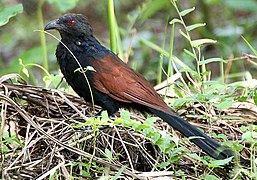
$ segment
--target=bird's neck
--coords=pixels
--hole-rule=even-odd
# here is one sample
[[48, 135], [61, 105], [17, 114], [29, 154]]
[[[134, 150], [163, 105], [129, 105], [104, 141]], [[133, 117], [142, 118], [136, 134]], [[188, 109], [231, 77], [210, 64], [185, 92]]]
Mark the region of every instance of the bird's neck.
[[101, 43], [92, 35], [89, 36], [81, 34], [82, 35], [75, 36], [71, 35], [67, 36], [68, 35], [62, 35], [62, 39], [61, 41], [71, 50], [75, 53], [78, 52], [84, 52], [82, 53], [86, 56], [92, 56], [97, 57], [95, 56], [101, 57], [105, 55], [105, 54], [109, 54], [110, 52], [108, 49], [101, 45]]
[[82, 41], [83, 42], [86, 44], [88, 45], [86, 46], [92, 46], [96, 48], [100, 48], [103, 47], [97, 39], [93, 36], [83, 36], [85, 37], [80, 37], [80, 38]]
[[80, 34], [74, 34], [68, 33], [64, 31], [60, 31], [62, 42], [67, 43], [74, 42], [78, 41], [76, 42], [88, 42], [90, 44], [100, 44], [92, 34], [90, 35], [86, 35], [82, 33]]

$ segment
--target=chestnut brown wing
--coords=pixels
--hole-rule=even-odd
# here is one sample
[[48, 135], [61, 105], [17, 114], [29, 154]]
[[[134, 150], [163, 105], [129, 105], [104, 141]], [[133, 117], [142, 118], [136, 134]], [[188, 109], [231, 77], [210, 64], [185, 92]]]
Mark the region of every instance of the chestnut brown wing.
[[170, 113], [173, 111], [169, 108], [160, 96], [143, 76], [132, 69], [126, 64], [120, 60], [117, 56], [112, 55], [108, 55], [103, 59], [97, 59], [94, 64], [94, 69], [97, 71], [94, 75], [94, 87], [101, 92], [107, 94], [114, 99], [122, 102], [131, 103], [136, 103], [152, 108]]

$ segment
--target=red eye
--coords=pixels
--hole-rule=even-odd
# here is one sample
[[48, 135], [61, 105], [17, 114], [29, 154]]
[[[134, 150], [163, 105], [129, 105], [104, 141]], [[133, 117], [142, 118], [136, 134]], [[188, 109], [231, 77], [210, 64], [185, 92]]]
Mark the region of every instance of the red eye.
[[75, 21], [73, 20], [71, 20], [68, 22], [70, 26], [73, 26], [75, 23]]

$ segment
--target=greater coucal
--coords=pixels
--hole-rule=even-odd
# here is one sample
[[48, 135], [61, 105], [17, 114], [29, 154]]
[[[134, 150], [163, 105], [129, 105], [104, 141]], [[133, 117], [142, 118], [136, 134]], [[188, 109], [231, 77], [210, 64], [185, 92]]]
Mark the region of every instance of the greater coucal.
[[[60, 68], [67, 82], [79, 96], [83, 97], [86, 101], [91, 102], [91, 94], [89, 86], [89, 83], [92, 91], [94, 103], [101, 106], [104, 109], [108, 111], [109, 115], [114, 114], [121, 106], [135, 106], [140, 109], [155, 114], [181, 133], [188, 137], [195, 137], [190, 140], [215, 159], [223, 159], [232, 156], [233, 154], [231, 150], [225, 148], [184, 119], [178, 115], [169, 107], [166, 104], [160, 96], [143, 76], [132, 69], [125, 63], [114, 53], [100, 44], [94, 36], [92, 29], [86, 17], [80, 14], [66, 14], [59, 18], [50, 22], [45, 26], [45, 30], [49, 30], [53, 29], [58, 30], [61, 36], [61, 40], [67, 47], [60, 43], [57, 45], [56, 55]], [[74, 54], [83, 69], [79, 71], [80, 67], [73, 56], [70, 51]], [[85, 79], [85, 74], [88, 80]]]

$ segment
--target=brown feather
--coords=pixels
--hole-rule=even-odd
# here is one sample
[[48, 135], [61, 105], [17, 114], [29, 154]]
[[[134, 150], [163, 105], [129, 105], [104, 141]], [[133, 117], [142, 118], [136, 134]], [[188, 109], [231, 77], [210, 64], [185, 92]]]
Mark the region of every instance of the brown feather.
[[111, 55], [107, 55], [104, 59], [98, 59], [94, 62], [96, 63], [94, 67], [97, 73], [94, 74], [94, 87], [103, 93], [107, 94], [114, 99], [122, 102], [131, 103], [137, 103], [142, 105], [160, 110], [172, 114], [174, 113], [166, 104], [160, 96], [148, 82], [143, 76], [136, 72], [123, 62], [116, 56]]

